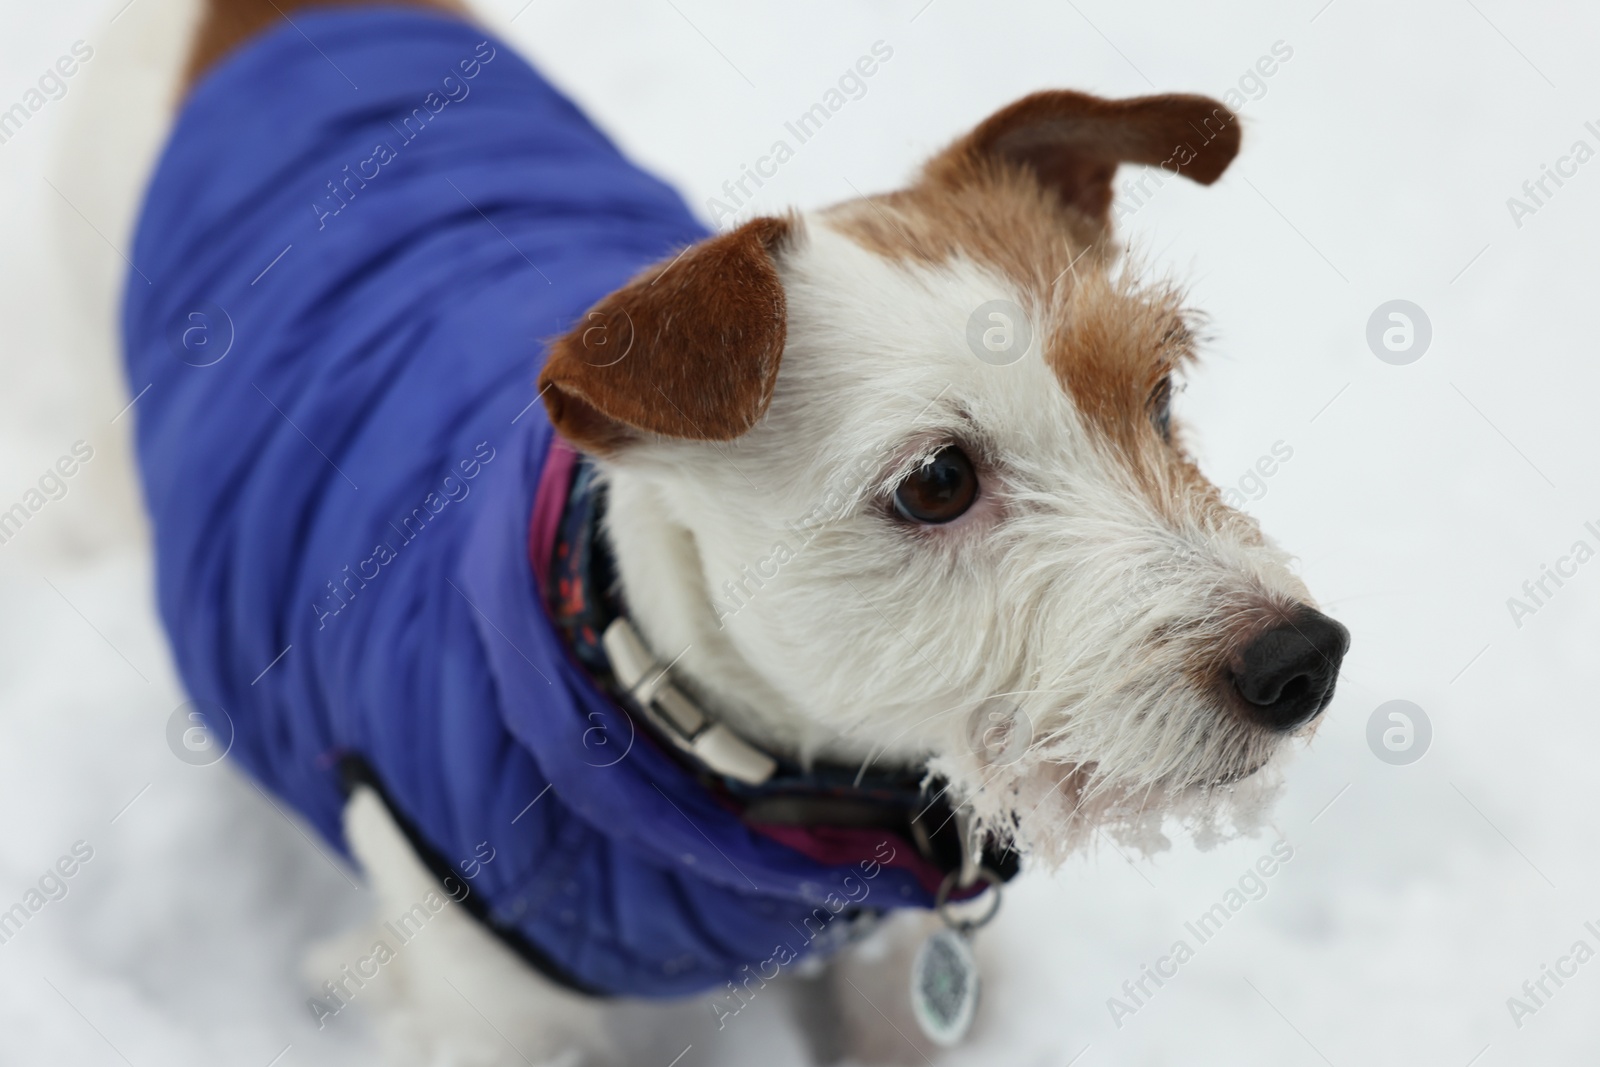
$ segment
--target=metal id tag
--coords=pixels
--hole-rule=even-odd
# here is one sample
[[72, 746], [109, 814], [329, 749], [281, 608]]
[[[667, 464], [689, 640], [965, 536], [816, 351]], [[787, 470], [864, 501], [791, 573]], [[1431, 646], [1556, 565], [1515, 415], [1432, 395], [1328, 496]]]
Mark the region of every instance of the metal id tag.
[[930, 935], [919, 948], [911, 968], [910, 994], [913, 1013], [923, 1034], [938, 1047], [952, 1048], [964, 1040], [974, 1021], [981, 993], [981, 974], [972, 946], [973, 932], [993, 919], [999, 908], [1001, 879], [991, 871], [980, 867], [976, 875], [989, 883], [992, 902], [987, 912], [976, 920], [959, 920], [948, 912], [948, 897], [961, 872], [949, 874], [941, 886], [936, 899], [936, 909], [946, 926]]
[[946, 927], [935, 932], [921, 945], [914, 959], [911, 974], [911, 998], [914, 1015], [923, 1034], [936, 1045], [945, 1048], [956, 1046], [964, 1040], [975, 1017], [981, 990], [981, 980], [977, 962], [967, 933]]

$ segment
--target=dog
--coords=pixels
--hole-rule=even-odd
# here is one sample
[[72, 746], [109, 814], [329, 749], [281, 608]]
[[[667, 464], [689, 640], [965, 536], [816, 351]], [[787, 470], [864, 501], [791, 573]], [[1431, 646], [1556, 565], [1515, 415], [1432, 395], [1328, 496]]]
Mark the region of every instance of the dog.
[[[1285, 553], [1199, 473], [1172, 408], [1176, 380], [1195, 357], [1203, 323], [1172, 286], [1144, 280], [1122, 257], [1110, 220], [1118, 165], [1147, 164], [1211, 185], [1239, 151], [1239, 121], [1217, 101], [1181, 94], [1112, 101], [1068, 91], [1040, 91], [998, 111], [932, 158], [906, 189], [706, 233], [671, 190], [624, 160], [573, 106], [458, 4], [207, 0], [187, 51], [184, 104], [144, 201], [122, 327], [164, 621], [187, 689], [233, 758], [358, 864], [376, 890], [380, 925], [321, 954], [308, 1006], [319, 1026], [351, 1007], [380, 1013], [396, 1062], [622, 1063], [603, 997], [678, 998], [708, 993], [719, 1030], [770, 983], [799, 974], [820, 985], [818, 1057], [900, 1062], [959, 1039], [977, 1002], [961, 947], [1020, 862], [1058, 860], [1101, 831], [1148, 842], [1166, 819], [1249, 830], [1274, 791], [1281, 756], [1330, 703], [1349, 634], [1316, 608]], [[959, 932], [937, 972], [937, 915]]]

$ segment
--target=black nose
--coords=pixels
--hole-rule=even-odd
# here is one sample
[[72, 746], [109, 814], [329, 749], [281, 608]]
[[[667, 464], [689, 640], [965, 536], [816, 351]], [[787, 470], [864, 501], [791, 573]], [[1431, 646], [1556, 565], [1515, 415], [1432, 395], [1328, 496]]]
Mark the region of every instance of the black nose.
[[1259, 724], [1280, 731], [1289, 731], [1315, 718], [1332, 698], [1339, 667], [1351, 639], [1345, 627], [1314, 609], [1303, 608], [1293, 618], [1258, 635], [1242, 652], [1233, 674], [1233, 684], [1247, 705], [1250, 716]]

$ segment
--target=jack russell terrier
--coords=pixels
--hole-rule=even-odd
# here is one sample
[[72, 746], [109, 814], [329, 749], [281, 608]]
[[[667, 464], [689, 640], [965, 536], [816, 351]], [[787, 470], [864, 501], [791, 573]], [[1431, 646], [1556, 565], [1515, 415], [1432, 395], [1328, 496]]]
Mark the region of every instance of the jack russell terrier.
[[1174, 379], [1195, 355], [1196, 319], [1170, 287], [1143, 281], [1121, 262], [1109, 219], [1118, 164], [1157, 165], [1206, 185], [1220, 178], [1240, 145], [1237, 118], [1214, 100], [1178, 94], [1114, 101], [1066, 91], [1037, 92], [999, 111], [932, 158], [906, 189], [708, 234], [673, 190], [629, 162], [563, 95], [457, 5], [208, 0], [191, 47], [185, 98], [142, 205], [122, 331], [145, 497], [154, 526], [160, 608], [184, 682], [218, 744], [362, 869], [377, 891], [380, 925], [326, 958], [308, 1005], [320, 1026], [349, 1007], [382, 1008], [397, 1062], [620, 1063], [604, 999], [711, 997], [708, 1025], [722, 1027], [770, 982], [810, 974], [834, 1020], [816, 1028], [858, 1062], [915, 1058], [962, 1039], [979, 1000], [972, 936], [1025, 856], [1049, 863], [1103, 829], [1134, 837], [1170, 818], [1241, 827], [1272, 791], [1270, 761], [1328, 705], [1349, 635], [1314, 606], [1283, 553], [1199, 473], [1171, 410]]

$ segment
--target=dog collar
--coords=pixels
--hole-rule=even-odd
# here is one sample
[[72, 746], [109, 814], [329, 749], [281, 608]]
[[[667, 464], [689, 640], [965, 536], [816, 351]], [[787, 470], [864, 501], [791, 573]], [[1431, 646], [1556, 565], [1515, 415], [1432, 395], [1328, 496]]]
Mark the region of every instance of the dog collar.
[[693, 700], [673, 679], [671, 666], [652, 654], [626, 614], [613, 558], [601, 532], [606, 493], [593, 464], [558, 439], [546, 461], [529, 533], [534, 573], [543, 576], [546, 605], [571, 654], [592, 681], [632, 718], [645, 724], [644, 735], [675, 754], [719, 800], [753, 830], [827, 863], [854, 862], [865, 839], [891, 833], [909, 843], [919, 879], [932, 892], [943, 884], [953, 901], [981, 894], [986, 885], [976, 874], [980, 868], [1004, 882], [1020, 869], [1017, 855], [986, 842], [978, 850], [970, 847], [967, 821], [946, 802], [944, 785], [921, 768], [877, 767], [862, 769], [823, 762], [803, 767], [744, 738]]

